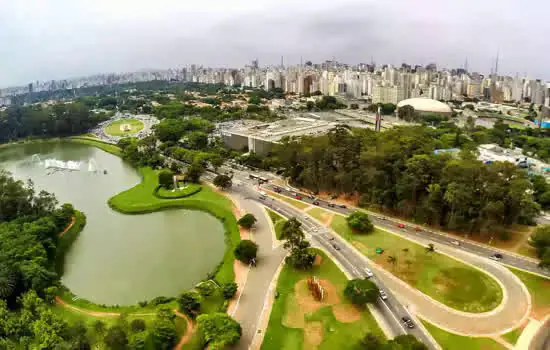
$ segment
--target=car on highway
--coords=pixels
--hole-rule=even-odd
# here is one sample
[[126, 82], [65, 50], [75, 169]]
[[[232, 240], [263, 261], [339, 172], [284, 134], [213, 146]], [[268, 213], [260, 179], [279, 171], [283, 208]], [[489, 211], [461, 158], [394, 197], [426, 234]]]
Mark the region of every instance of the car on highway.
[[337, 206], [333, 203], [328, 203], [328, 207], [334, 208]]
[[452, 240], [454, 241], [451, 241], [451, 245], [452, 244], [456, 246], [460, 246], [460, 242], [456, 240]]
[[386, 294], [385, 291], [381, 290], [380, 291], [379, 289], [380, 298], [383, 300], [387, 300], [388, 298], [387, 292]]
[[503, 255], [499, 253], [496, 253], [494, 254], [489, 258], [495, 261], [499, 261], [503, 259]]
[[402, 320], [405, 325], [410, 329], [414, 328], [415, 326], [412, 320], [408, 317], [404, 316], [403, 318], [402, 316]]
[[274, 187], [274, 191], [277, 193], [281, 193], [282, 191], [282, 189], [278, 187]]
[[333, 248], [336, 250], [340, 250], [340, 247], [338, 245], [334, 244], [333, 243]]
[[417, 226], [415, 227], [415, 231], [417, 231], [417, 232], [422, 230], [421, 227]]
[[285, 187], [285, 191], [290, 192], [291, 190], [289, 187]]
[[293, 193], [292, 196], [294, 196], [295, 199], [301, 200], [302, 198], [302, 196], [301, 195], [297, 193]]
[[405, 225], [402, 223], [398, 223], [397, 226], [399, 228], [405, 228]]
[[374, 276], [373, 272], [369, 269], [368, 268], [364, 268], [364, 270], [367, 276], [367, 278], [370, 278]]
[[319, 201], [313, 201], [313, 203], [311, 204], [319, 206], [320, 205]]
[[348, 208], [347, 207], [347, 206], [343, 204], [342, 204], [338, 206], [341, 208], [344, 209]]

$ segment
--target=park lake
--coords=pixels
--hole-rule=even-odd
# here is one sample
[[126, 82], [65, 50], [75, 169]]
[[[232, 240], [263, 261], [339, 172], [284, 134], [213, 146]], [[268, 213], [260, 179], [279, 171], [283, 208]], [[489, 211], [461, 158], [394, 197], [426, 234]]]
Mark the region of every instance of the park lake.
[[[34, 183], [36, 191], [43, 190], [54, 193], [60, 203], [70, 203], [87, 216], [86, 226], [69, 251], [65, 261], [63, 284], [79, 297], [101, 304], [114, 305], [127, 305], [161, 296], [175, 296], [180, 292], [193, 286], [207, 276], [222, 259], [225, 247], [223, 225], [215, 217], [200, 211], [177, 209], [139, 215], [126, 215], [113, 211], [107, 204], [108, 198], [139, 183], [140, 177], [136, 169], [124, 163], [120, 158], [88, 145], [64, 142], [47, 142], [26, 144], [0, 148], [0, 167], [9, 171], [18, 179], [25, 181], [30, 178]], [[73, 168], [73, 170], [56, 170], [55, 166]]]

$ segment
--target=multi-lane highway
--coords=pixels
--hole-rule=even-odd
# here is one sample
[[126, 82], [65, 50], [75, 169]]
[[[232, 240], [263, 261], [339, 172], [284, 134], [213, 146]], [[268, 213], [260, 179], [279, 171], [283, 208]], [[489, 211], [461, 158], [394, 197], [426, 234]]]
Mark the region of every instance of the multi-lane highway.
[[[313, 245], [329, 252], [346, 271], [352, 278], [364, 278], [368, 276], [366, 270], [371, 268], [363, 257], [354, 250], [341, 243], [339, 238], [324, 227], [313, 220], [306, 214], [283, 202], [272, 200], [263, 200], [256, 190], [246, 185], [246, 182], [242, 181], [234, 189], [264, 205], [286, 217], [295, 217], [300, 221], [305, 232]], [[410, 312], [403, 306], [388, 288], [386, 288], [378, 278], [372, 277], [373, 281], [377, 284], [379, 288], [387, 293], [388, 297], [386, 300], [378, 299], [374, 306], [383, 317], [394, 335], [411, 334], [427, 345], [431, 349], [440, 349], [439, 345], [435, 341], [427, 331], [417, 321], [414, 328], [408, 328], [401, 319], [404, 317], [414, 319]]]
[[[480, 256], [488, 258], [497, 253], [502, 255], [501, 263], [521, 269], [550, 277], [550, 271], [540, 268], [536, 260], [511, 253], [501, 250], [451, 236], [447, 234], [423, 227], [401, 221], [375, 213], [369, 212], [371, 220], [375, 226], [386, 228], [396, 229], [398, 224], [404, 223], [404, 227], [400, 229], [400, 233], [413, 239], [421, 239], [433, 242], [435, 244], [442, 244], [459, 248], [464, 251]], [[330, 202], [320, 199], [313, 199], [310, 195], [299, 193], [302, 201], [312, 204], [316, 201], [320, 207], [345, 215], [351, 214], [356, 208], [343, 208], [338, 205], [334, 207], [329, 206]], [[272, 190], [277, 190], [280, 194], [294, 199], [296, 192], [288, 188], [283, 188], [273, 185], [266, 185], [266, 187]]]

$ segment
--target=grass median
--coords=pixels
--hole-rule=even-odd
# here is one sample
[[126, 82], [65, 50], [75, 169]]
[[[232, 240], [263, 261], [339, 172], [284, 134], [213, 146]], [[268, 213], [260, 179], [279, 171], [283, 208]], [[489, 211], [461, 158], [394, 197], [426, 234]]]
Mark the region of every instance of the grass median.
[[281, 234], [283, 225], [286, 221], [286, 219], [277, 213], [271, 210], [266, 208], [268, 214], [274, 226], [276, 238], [280, 239]]
[[462, 336], [445, 331], [437, 327], [426, 321], [422, 321], [424, 326], [432, 336], [436, 340], [443, 350], [503, 350], [508, 349], [494, 340], [489, 338], [482, 338]]
[[507, 268], [519, 278], [526, 286], [532, 298], [532, 316], [541, 321], [547, 315], [550, 310], [550, 278], [546, 278], [542, 276], [523, 271], [507, 266]]
[[[478, 313], [490, 311], [498, 306], [502, 300], [502, 291], [498, 283], [490, 276], [468, 265], [437, 252], [428, 252], [426, 247], [385, 231], [378, 229], [369, 234], [355, 234], [349, 229], [345, 216], [335, 215], [331, 224], [332, 228], [367, 257], [383, 267], [405, 282], [438, 301], [454, 309], [466, 312]], [[384, 250], [383, 254], [376, 253], [377, 247]]]
[[[374, 333], [382, 339], [386, 338], [367, 308], [359, 309], [349, 303], [343, 294], [347, 279], [344, 274], [328, 256], [320, 251], [316, 251], [320, 257], [320, 263], [316, 264], [310, 271], [298, 271], [287, 265], [283, 267], [277, 283], [277, 297], [274, 302], [262, 347], [263, 350], [295, 350], [315, 348], [322, 349], [355, 349], [358, 345], [359, 340], [368, 332]], [[307, 286], [307, 279], [311, 276], [317, 276], [325, 289], [326, 295], [323, 301], [317, 301], [313, 299]]]

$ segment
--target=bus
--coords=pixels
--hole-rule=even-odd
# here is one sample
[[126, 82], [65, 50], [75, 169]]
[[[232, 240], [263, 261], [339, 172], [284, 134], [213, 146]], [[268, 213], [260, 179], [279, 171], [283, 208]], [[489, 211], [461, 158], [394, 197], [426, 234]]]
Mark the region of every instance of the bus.
[[249, 179], [256, 180], [260, 183], [259, 184], [267, 183], [268, 181], [269, 180], [264, 177], [257, 175], [251, 173], [250, 175], [249, 173]]

